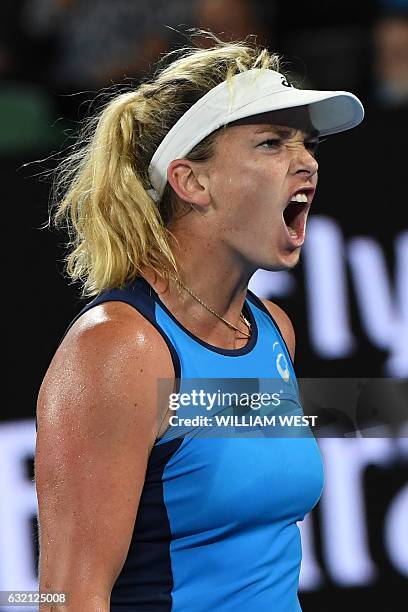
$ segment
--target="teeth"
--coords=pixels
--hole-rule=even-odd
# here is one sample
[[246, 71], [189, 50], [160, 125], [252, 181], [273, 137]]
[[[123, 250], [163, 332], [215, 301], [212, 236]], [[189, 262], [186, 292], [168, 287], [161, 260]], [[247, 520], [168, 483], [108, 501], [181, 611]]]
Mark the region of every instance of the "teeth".
[[291, 236], [296, 238], [297, 237], [298, 237], [297, 231], [292, 228], [293, 227], [288, 226], [288, 231]]
[[297, 194], [291, 198], [291, 202], [306, 203], [307, 203], [307, 197], [305, 193], [299, 193]]

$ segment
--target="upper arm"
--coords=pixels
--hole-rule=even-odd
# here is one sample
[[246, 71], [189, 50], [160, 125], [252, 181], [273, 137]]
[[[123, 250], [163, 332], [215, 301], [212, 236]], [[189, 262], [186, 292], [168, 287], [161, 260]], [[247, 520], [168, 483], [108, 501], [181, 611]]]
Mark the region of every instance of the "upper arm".
[[168, 349], [160, 335], [138, 312], [123, 304], [106, 304], [94, 308], [78, 320], [62, 342], [45, 377], [38, 397], [35, 472], [39, 509], [40, 543], [40, 578], [44, 585], [50, 582], [52, 590], [75, 590], [83, 596], [83, 589], [98, 596], [109, 597], [112, 586], [124, 563], [129, 547], [149, 454], [157, 432], [157, 377], [174, 378], [174, 371]]
[[289, 351], [292, 361], [294, 361], [295, 351], [295, 334], [293, 326], [290, 319], [283, 309], [269, 300], [263, 299], [261, 300], [270, 313], [278, 326], [281, 333], [285, 341]]

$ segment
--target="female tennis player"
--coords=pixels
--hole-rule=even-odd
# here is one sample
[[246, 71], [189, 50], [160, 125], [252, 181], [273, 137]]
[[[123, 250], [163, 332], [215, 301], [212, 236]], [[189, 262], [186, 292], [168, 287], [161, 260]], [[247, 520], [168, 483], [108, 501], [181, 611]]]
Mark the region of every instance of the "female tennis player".
[[278, 56], [248, 44], [215, 42], [213, 49], [185, 49], [135, 90], [115, 96], [88, 127], [75, 152], [62, 165], [56, 221], [68, 221], [71, 240], [67, 266], [72, 279], [82, 281], [85, 295], [96, 296], [72, 322], [51, 363], [40, 390], [37, 414], [36, 482], [39, 505], [40, 547], [40, 591], [67, 593], [68, 604], [51, 608], [68, 612], [209, 612], [294, 612], [301, 609], [297, 596], [301, 554], [298, 522], [317, 504], [323, 485], [322, 460], [313, 436], [297, 438], [270, 436], [252, 427], [252, 435], [192, 435], [193, 428], [179, 427], [174, 410], [161, 411], [160, 380], [171, 381], [172, 400], [182, 399], [178, 392], [189, 379], [249, 381], [276, 380], [291, 404], [301, 410], [293, 365], [295, 338], [290, 318], [274, 303], [257, 298], [247, 287], [255, 270], [290, 270], [297, 264], [306, 233], [306, 222], [317, 184], [316, 148], [320, 137], [352, 128], [364, 118], [361, 102], [350, 93], [297, 90], [280, 71]]

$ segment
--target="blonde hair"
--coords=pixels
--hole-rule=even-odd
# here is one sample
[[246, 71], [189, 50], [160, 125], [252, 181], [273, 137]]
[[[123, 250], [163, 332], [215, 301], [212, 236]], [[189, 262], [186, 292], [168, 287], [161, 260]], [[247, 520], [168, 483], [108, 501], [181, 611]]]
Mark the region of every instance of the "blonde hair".
[[[137, 89], [121, 93], [109, 101], [95, 117], [88, 119], [71, 154], [60, 163], [56, 171], [54, 183], [55, 210], [53, 218], [56, 225], [66, 227], [69, 235], [68, 252], [66, 259], [68, 273], [72, 280], [82, 282], [83, 294], [89, 296], [110, 288], [119, 287], [132, 280], [147, 266], [163, 278], [167, 269], [178, 277], [179, 271], [171, 247], [171, 233], [167, 227], [175, 214], [176, 200], [168, 184], [160, 202], [154, 202], [147, 192], [150, 187], [148, 168], [150, 160], [165, 135], [183, 114], [202, 96], [217, 85], [240, 72], [255, 68], [279, 70], [279, 56], [247, 42], [225, 43], [207, 32], [214, 45], [210, 48], [187, 47], [168, 54], [160, 63], [152, 79], [141, 84]], [[196, 146], [187, 157], [192, 160], [207, 160], [212, 154], [216, 133], [213, 133]]]

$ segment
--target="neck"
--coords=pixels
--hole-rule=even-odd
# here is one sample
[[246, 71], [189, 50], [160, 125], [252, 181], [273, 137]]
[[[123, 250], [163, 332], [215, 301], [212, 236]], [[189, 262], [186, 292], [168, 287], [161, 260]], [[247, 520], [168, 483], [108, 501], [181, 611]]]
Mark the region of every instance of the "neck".
[[[248, 283], [254, 271], [246, 267], [233, 256], [221, 252], [222, 242], [218, 241], [217, 248], [206, 239], [195, 240], [185, 236], [177, 236], [179, 247], [173, 250], [181, 273], [180, 279], [191, 291], [223, 318], [242, 329], [248, 331], [240, 318], [246, 295]], [[235, 347], [236, 338], [239, 333], [230, 328], [221, 320], [215, 316], [194, 299], [188, 292], [178, 288], [176, 282], [170, 280], [169, 284], [163, 279], [154, 280], [154, 275], [146, 269], [143, 274], [148, 282], [153, 285], [161, 299], [177, 319], [194, 334], [210, 343], [227, 348]], [[202, 244], [206, 245], [205, 255], [202, 251]]]

